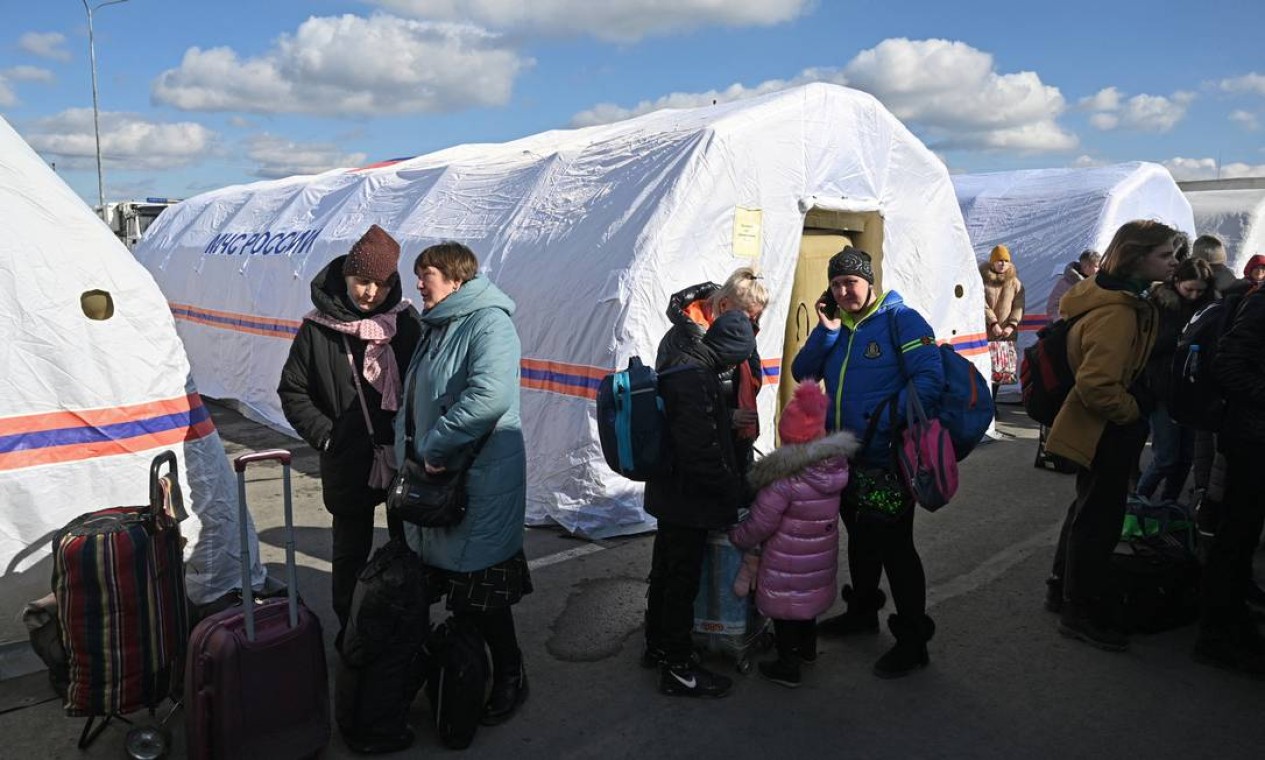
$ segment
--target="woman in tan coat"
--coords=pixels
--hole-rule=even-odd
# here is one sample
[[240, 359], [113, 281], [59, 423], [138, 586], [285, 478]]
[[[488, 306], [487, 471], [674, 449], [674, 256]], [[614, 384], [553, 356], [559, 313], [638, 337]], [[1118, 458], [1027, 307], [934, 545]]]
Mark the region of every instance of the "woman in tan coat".
[[1125, 510], [1129, 477], [1148, 435], [1146, 416], [1153, 405], [1138, 382], [1153, 347], [1158, 321], [1157, 311], [1145, 295], [1153, 282], [1169, 278], [1188, 247], [1179, 231], [1155, 221], [1139, 220], [1121, 226], [1106, 251], [1099, 274], [1072, 287], [1060, 302], [1060, 317], [1075, 321], [1068, 336], [1068, 360], [1075, 374], [1075, 384], [1056, 418], [1047, 441], [1047, 450], [1077, 464], [1076, 496], [1070, 506], [1060, 536], [1048, 590], [1047, 607], [1061, 613], [1060, 632], [1108, 651], [1122, 651], [1129, 639], [1111, 624], [1105, 602], [1110, 557], [1119, 537]]
[[1016, 342], [1025, 306], [1025, 291], [1012, 262], [1009, 250], [1006, 245], [997, 245], [992, 249], [988, 263], [979, 265], [984, 287], [986, 327], [992, 363], [992, 383], [994, 399], [1000, 386], [1015, 382], [1018, 369]]

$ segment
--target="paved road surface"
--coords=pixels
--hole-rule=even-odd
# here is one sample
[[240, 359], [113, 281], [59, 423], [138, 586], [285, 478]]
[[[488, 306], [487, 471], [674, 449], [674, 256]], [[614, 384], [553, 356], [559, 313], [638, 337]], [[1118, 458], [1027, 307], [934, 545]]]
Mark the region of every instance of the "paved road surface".
[[[961, 494], [945, 511], [917, 516], [917, 538], [928, 576], [930, 613], [938, 625], [928, 670], [897, 682], [876, 679], [869, 668], [892, 642], [887, 632], [846, 642], [823, 640], [821, 657], [796, 692], [750, 677], [742, 678], [733, 696], [719, 701], [670, 700], [655, 693], [655, 674], [638, 669], [641, 615], [651, 541], [644, 536], [592, 543], [547, 530], [527, 530], [527, 555], [533, 561], [536, 592], [515, 609], [533, 692], [521, 714], [503, 726], [481, 730], [466, 756], [494, 758], [737, 758], [802, 757], [907, 758], [1265, 758], [1265, 684], [1191, 662], [1192, 628], [1135, 639], [1129, 653], [1111, 655], [1063, 638], [1041, 605], [1052, 548], [1072, 487], [1071, 478], [1032, 468], [1036, 431], [1015, 407], [1003, 407], [1001, 429], [1012, 437], [981, 447], [963, 466]], [[80, 721], [64, 718], [55, 701], [0, 714], [0, 758], [120, 757], [123, 731], [111, 728], [87, 754], [74, 749]], [[334, 619], [329, 609], [329, 518], [320, 506], [314, 453], [296, 447], [296, 501], [301, 589], [331, 631]], [[279, 476], [263, 467], [251, 471], [250, 490], [266, 562], [279, 571], [281, 556]], [[214, 413], [229, 454], [293, 442], [217, 406]], [[0, 683], [0, 709], [43, 694], [42, 673]], [[443, 753], [429, 725], [424, 698], [413, 705], [420, 740], [403, 757]], [[352, 757], [336, 737], [325, 757]], [[178, 713], [175, 757], [183, 756]]]

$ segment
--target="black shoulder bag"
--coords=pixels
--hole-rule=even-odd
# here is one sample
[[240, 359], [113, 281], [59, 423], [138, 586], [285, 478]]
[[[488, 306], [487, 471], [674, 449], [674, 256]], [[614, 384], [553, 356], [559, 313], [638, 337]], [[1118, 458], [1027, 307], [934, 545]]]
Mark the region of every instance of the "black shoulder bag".
[[405, 403], [401, 411], [405, 416], [405, 459], [387, 494], [386, 506], [388, 514], [413, 524], [425, 527], [450, 527], [459, 524], [464, 518], [468, 504], [466, 481], [469, 467], [476, 459], [491, 436], [492, 430], [479, 439], [465, 465], [459, 469], [450, 469], [438, 474], [427, 473], [424, 463], [414, 459], [415, 426], [412, 411], [417, 376], [414, 372], [405, 390]]

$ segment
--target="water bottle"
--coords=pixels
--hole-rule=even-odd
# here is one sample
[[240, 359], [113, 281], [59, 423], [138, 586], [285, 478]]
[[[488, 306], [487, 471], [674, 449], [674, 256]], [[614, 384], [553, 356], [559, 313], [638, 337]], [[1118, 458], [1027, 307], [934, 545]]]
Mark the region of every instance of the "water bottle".
[[1196, 381], [1198, 377], [1200, 352], [1200, 348], [1199, 344], [1192, 344], [1189, 351], [1187, 378], [1192, 382]]

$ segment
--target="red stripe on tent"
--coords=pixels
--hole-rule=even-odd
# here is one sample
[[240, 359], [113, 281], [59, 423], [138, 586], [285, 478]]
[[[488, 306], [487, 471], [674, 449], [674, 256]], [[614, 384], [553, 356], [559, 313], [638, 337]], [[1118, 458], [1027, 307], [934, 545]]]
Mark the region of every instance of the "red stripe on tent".
[[522, 358], [521, 367], [525, 370], [535, 370], [562, 374], [575, 375], [600, 380], [615, 370], [590, 365], [572, 364], [570, 363]]
[[213, 419], [208, 418], [194, 425], [165, 431], [161, 433], [137, 436], [125, 439], [17, 451], [0, 454], [0, 471], [49, 464], [59, 464], [105, 456], [136, 453], [199, 439], [215, 432]]
[[188, 394], [180, 397], [120, 407], [54, 412], [11, 417], [0, 419], [0, 436], [27, 433], [71, 427], [97, 427], [138, 421], [154, 417], [188, 412], [203, 405], [199, 394]]

